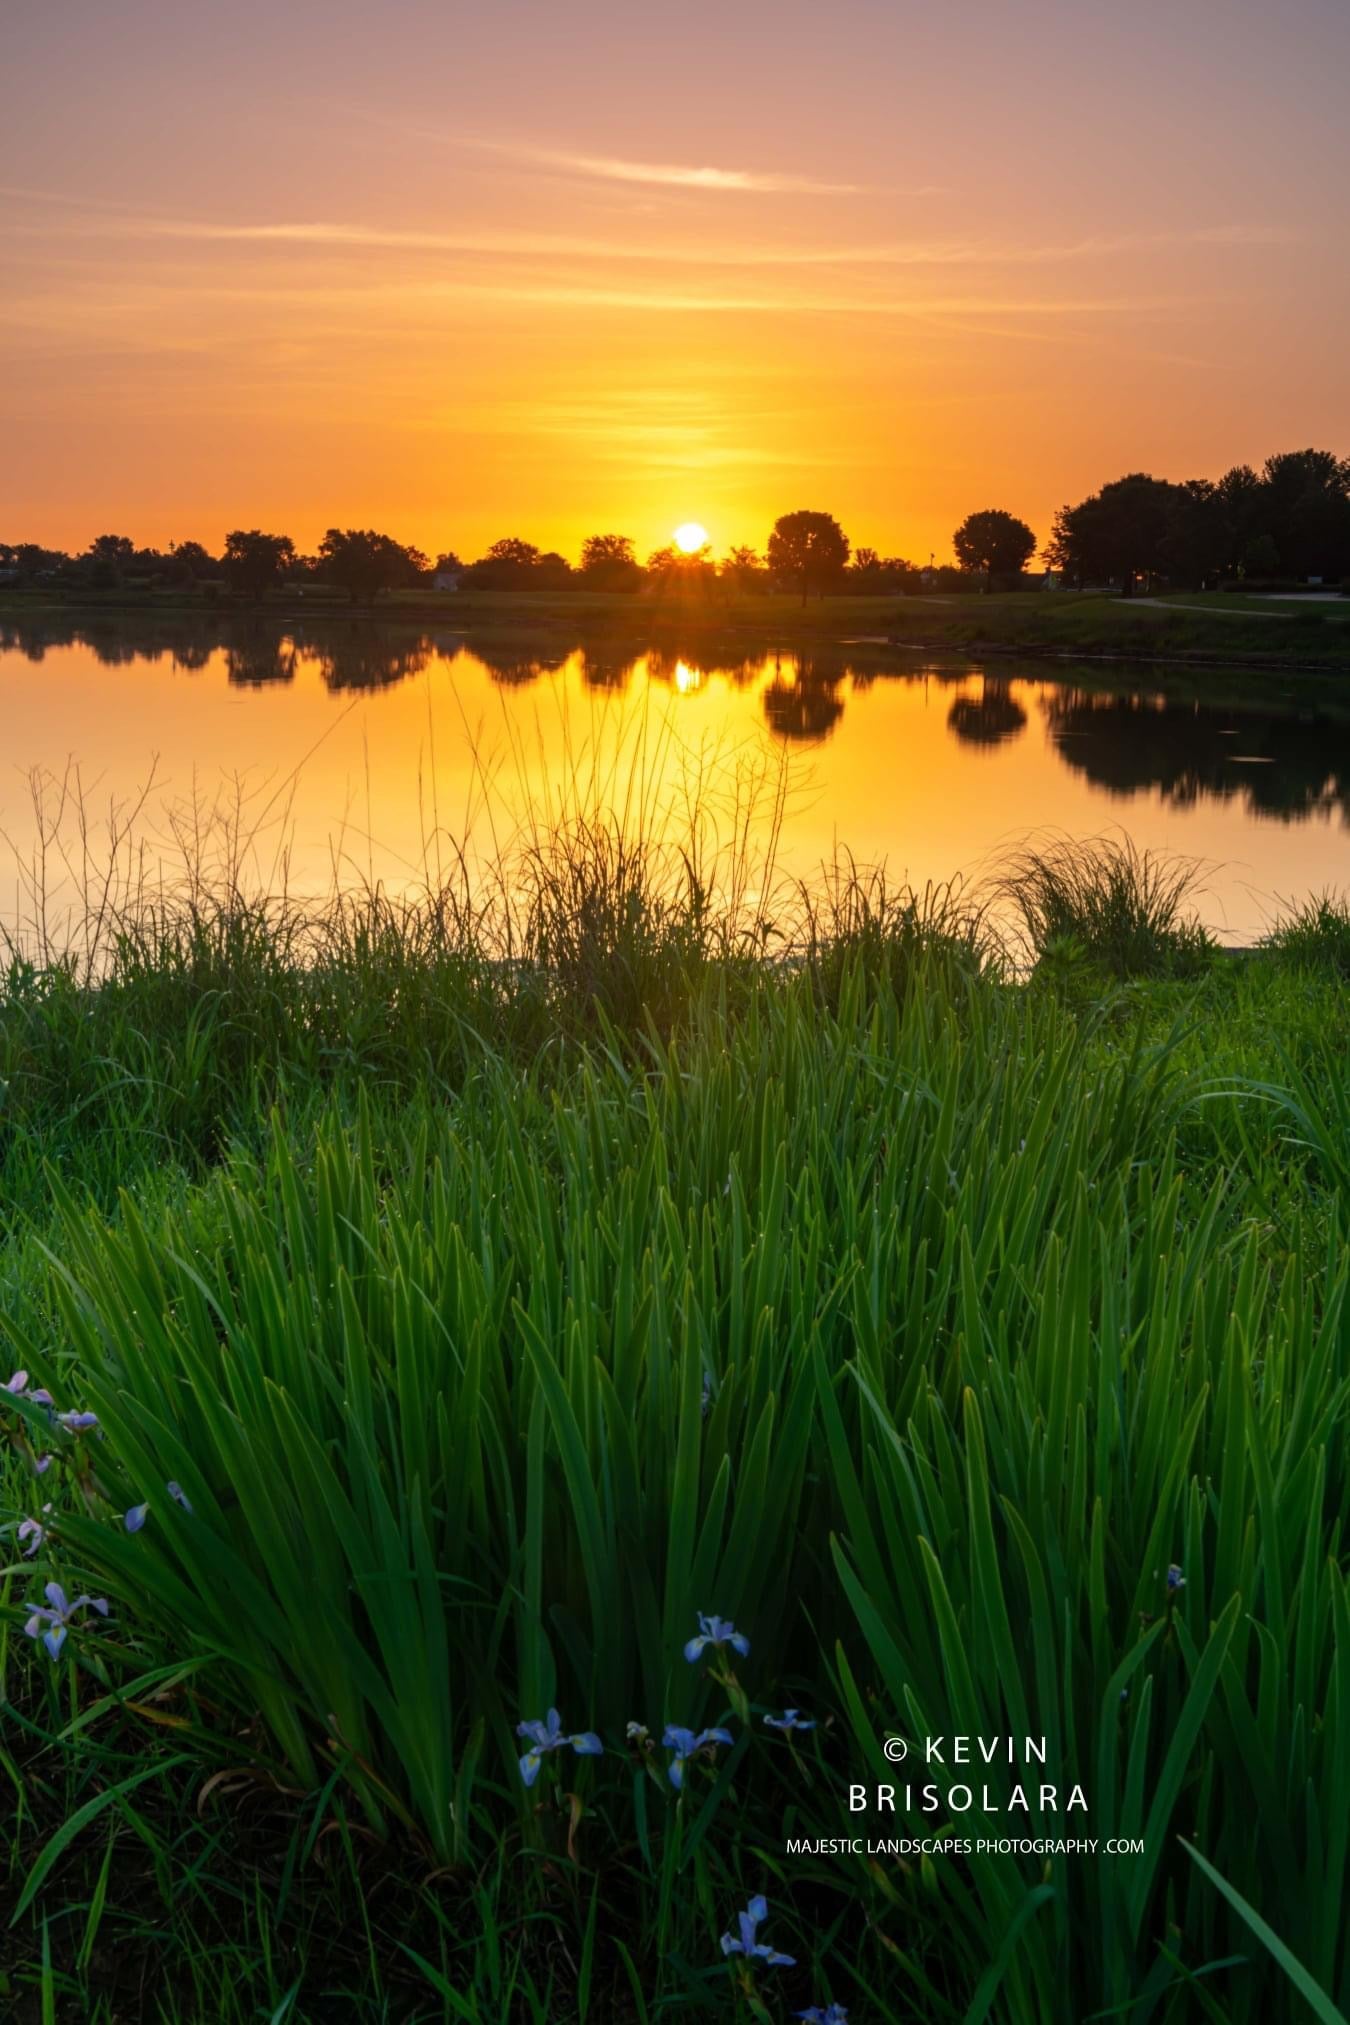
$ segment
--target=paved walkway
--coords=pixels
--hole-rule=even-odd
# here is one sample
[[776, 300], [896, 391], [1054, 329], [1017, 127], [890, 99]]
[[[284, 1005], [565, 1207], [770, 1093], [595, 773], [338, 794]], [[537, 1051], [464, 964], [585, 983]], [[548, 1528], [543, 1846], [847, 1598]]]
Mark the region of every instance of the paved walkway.
[[1296, 615], [1286, 612], [1254, 612], [1248, 607], [1239, 608], [1183, 603], [1156, 597], [1142, 597], [1137, 595], [1127, 600], [1121, 599], [1121, 603], [1173, 611], [1199, 612], [1209, 616], [1253, 617], [1270, 620], [1287, 620]]

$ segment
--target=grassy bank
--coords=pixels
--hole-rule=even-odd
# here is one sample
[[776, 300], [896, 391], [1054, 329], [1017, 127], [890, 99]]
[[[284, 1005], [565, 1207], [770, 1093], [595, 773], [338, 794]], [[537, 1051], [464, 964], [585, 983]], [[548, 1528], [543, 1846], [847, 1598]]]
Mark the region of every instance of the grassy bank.
[[[10, 1538], [0, 1653], [10, 1926], [0, 1952], [11, 2015], [115, 2020], [783, 2018], [833, 2001], [868, 2019], [1304, 2018], [1350, 2002], [1343, 1908], [1350, 1829], [1350, 1615], [1344, 1590], [1348, 924], [1338, 907], [1312, 907], [1248, 960], [1219, 959], [1187, 921], [1185, 889], [1127, 853], [1023, 857], [1006, 890], [1028, 942], [1020, 968], [959, 895], [897, 896], [849, 881], [801, 906], [780, 942], [588, 841], [546, 861], [512, 925], [448, 903], [399, 912], [354, 901], [318, 920], [235, 900], [118, 925], [97, 972], [15, 966], [0, 1008], [4, 1316], [20, 1385], [4, 1401], [6, 1523], [43, 1525]], [[849, 1812], [849, 1786], [906, 1783], [881, 1747], [889, 1734], [1042, 1737], [1059, 1812], [983, 1816], [946, 1797], [966, 1779], [1009, 1797], [1010, 1769], [943, 1771], [936, 1812]], [[22, 1628], [46, 1581], [108, 1602], [76, 1612], [56, 1662]], [[976, 1836], [1139, 1841], [1129, 1856], [979, 1851]], [[756, 1893], [779, 1966], [719, 1946]], [[897, 1854], [846, 1844], [947, 1832], [970, 1851]], [[528, 1753], [551, 1706], [582, 1743]]]
[[[1131, 599], [1096, 593], [1028, 593], [990, 596], [828, 597], [805, 602], [786, 595], [640, 596], [573, 591], [553, 594], [392, 593], [373, 608], [376, 616], [461, 628], [470, 638], [508, 636], [545, 645], [563, 640], [645, 637], [655, 642], [675, 637], [688, 646], [722, 640], [790, 651], [799, 644], [866, 636], [910, 647], [977, 649], [1027, 655], [1218, 663], [1338, 672], [1350, 666], [1350, 599], [1315, 604], [1242, 597]], [[352, 611], [343, 600], [309, 590], [303, 598], [276, 592], [261, 607], [151, 593], [83, 594], [79, 600], [34, 594], [0, 594], [0, 619], [50, 612], [194, 612], [217, 617], [233, 612], [312, 618]]]

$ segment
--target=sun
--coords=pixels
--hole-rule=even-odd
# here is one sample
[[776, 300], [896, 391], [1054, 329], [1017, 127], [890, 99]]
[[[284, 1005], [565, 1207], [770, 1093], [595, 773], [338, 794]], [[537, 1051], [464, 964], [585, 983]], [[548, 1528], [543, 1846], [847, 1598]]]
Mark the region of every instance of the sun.
[[679, 550], [686, 554], [694, 554], [707, 545], [710, 538], [706, 529], [699, 523], [691, 521], [682, 524], [674, 530], [673, 539]]

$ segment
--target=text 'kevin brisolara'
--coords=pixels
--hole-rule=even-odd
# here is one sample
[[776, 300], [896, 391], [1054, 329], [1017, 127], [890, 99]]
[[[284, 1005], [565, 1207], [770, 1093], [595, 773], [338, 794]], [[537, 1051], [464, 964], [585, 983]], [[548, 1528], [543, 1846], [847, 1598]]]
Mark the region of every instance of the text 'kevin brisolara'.
[[848, 1804], [850, 1812], [960, 1814], [975, 1811], [992, 1815], [1018, 1812], [1027, 1814], [1089, 1811], [1083, 1788], [1075, 1783], [1061, 1803], [1062, 1788], [1054, 1784], [1032, 1785], [1029, 1790], [1019, 1783], [1005, 1794], [982, 1784], [978, 1789], [957, 1782], [949, 1787], [878, 1784], [874, 1786], [850, 1783]]

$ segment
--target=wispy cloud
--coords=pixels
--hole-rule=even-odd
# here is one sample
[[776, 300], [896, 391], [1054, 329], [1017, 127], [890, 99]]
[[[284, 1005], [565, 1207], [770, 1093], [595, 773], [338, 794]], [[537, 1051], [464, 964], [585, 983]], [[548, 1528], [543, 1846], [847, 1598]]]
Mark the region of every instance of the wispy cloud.
[[[358, 250], [531, 259], [558, 259], [737, 268], [922, 268], [1052, 266], [1134, 253], [1205, 247], [1242, 249], [1296, 243], [1303, 235], [1294, 228], [1253, 221], [1094, 235], [1055, 243], [928, 239], [825, 246], [701, 242], [691, 245], [492, 228], [423, 229], [362, 222], [317, 220], [241, 221], [147, 217], [92, 199], [87, 215], [57, 225], [12, 211], [0, 223], [0, 236], [54, 240], [60, 238], [124, 238], [221, 244], [293, 246], [335, 251]], [[78, 210], [78, 200], [0, 186], [0, 197], [23, 197]]]
[[0, 325], [17, 326], [47, 315], [103, 316], [133, 325], [150, 315], [200, 312], [214, 305], [271, 305], [285, 312], [378, 310], [391, 328], [437, 318], [457, 304], [510, 305], [613, 310], [647, 314], [744, 315], [922, 319], [941, 315], [1057, 322], [1077, 317], [1166, 316], [1227, 300], [1210, 294], [1121, 293], [1023, 297], [1008, 292], [843, 294], [818, 290], [685, 288], [656, 283], [647, 288], [550, 279], [476, 280], [458, 277], [385, 286], [377, 282], [319, 283], [292, 280], [200, 283], [185, 291], [178, 279], [132, 278], [120, 272], [113, 290], [94, 278], [0, 297]]
[[869, 187], [849, 182], [827, 181], [793, 172], [762, 171], [691, 164], [654, 163], [541, 148], [530, 145], [459, 136], [455, 144], [501, 155], [562, 173], [620, 183], [674, 187], [698, 191], [751, 194], [860, 195]]

